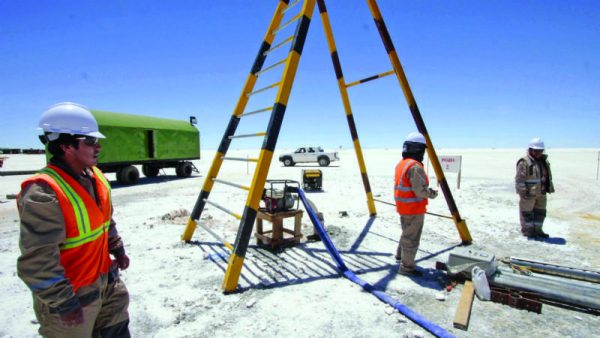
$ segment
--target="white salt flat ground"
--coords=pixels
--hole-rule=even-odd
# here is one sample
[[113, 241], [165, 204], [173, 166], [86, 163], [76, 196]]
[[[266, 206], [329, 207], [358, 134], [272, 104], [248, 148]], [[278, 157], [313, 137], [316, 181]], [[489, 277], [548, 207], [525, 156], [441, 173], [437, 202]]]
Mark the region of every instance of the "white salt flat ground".
[[[391, 337], [430, 334], [337, 273], [321, 242], [308, 243], [276, 253], [256, 248], [252, 239], [240, 281], [243, 292], [224, 296], [220, 288], [227, 263], [218, 256], [226, 250], [199, 227], [194, 236], [195, 244], [182, 244], [180, 239], [187, 217], [181, 215], [181, 209], [191, 211], [215, 152], [204, 151], [200, 161], [194, 161], [201, 173], [187, 179], [175, 179], [174, 170], [166, 170], [167, 176], [142, 180], [134, 187], [114, 187], [115, 218], [133, 264], [123, 275], [131, 295], [131, 330], [134, 336], [178, 337], [281, 336]], [[449, 249], [461, 241], [451, 220], [427, 216], [418, 258], [420, 266], [430, 270], [422, 279], [412, 279], [396, 274], [398, 267], [393, 258], [400, 232], [395, 207], [376, 203], [378, 217], [370, 224], [360, 174], [353, 149], [345, 149], [340, 152], [341, 161], [323, 169], [324, 192], [307, 195], [325, 215], [325, 223], [335, 244], [350, 268], [361, 272], [360, 276], [453, 334], [463, 337], [501, 336], [552, 336], [591, 337], [600, 330], [600, 319], [595, 316], [545, 305], [540, 315], [489, 302], [474, 301], [469, 331], [454, 330], [452, 322], [462, 287], [444, 292], [439, 282], [441, 275], [433, 270], [436, 261], [446, 261]], [[462, 188], [456, 190], [456, 174], [448, 174], [447, 178], [462, 217], [466, 219], [474, 241], [472, 247], [501, 257], [514, 255], [559, 264], [599, 270], [600, 266], [600, 185], [596, 178], [598, 149], [548, 149], [557, 192], [550, 196], [545, 230], [551, 234], [552, 242], [531, 241], [519, 235], [517, 201], [513, 183], [515, 162], [525, 151], [520, 149], [441, 149], [437, 155], [463, 155]], [[22, 176], [1, 176], [0, 181], [0, 299], [3, 322], [0, 326], [0, 337], [24, 337], [37, 336], [29, 292], [16, 275], [15, 264], [18, 254], [18, 217], [14, 200], [7, 200], [5, 195], [17, 193]], [[392, 202], [393, 168], [402, 154], [399, 149], [365, 149], [364, 154], [374, 198]], [[214, 208], [207, 207], [200, 220], [230, 242], [235, 240], [238, 221]], [[210, 199], [240, 213], [246, 200], [241, 190], [216, 184]], [[219, 178], [244, 184], [250, 184], [253, 167], [237, 162], [224, 164]], [[45, 160], [39, 155], [4, 155], [9, 157], [1, 170], [38, 169]], [[276, 152], [268, 178], [300, 180], [301, 169], [312, 166], [284, 168], [277, 160]], [[442, 195], [428, 206], [431, 212], [449, 214]], [[256, 157], [258, 151], [233, 150], [227, 155]], [[306, 214], [302, 223], [305, 235], [313, 233]], [[440, 292], [445, 294], [446, 301], [435, 300]], [[340, 211], [346, 211], [349, 217], [340, 217]], [[430, 168], [431, 184], [436, 185]]]

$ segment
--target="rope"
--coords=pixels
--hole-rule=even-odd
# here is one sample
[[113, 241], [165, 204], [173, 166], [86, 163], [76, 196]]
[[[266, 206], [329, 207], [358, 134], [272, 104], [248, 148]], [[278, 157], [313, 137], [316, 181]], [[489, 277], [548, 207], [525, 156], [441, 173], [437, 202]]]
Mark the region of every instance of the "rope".
[[[453, 219], [453, 217], [439, 214], [430, 212], [426, 212], [426, 214], [432, 215], [435, 216], [449, 219]], [[395, 206], [396, 206], [395, 204], [380, 200], [376, 199], [373, 200], [381, 203], [390, 205]]]

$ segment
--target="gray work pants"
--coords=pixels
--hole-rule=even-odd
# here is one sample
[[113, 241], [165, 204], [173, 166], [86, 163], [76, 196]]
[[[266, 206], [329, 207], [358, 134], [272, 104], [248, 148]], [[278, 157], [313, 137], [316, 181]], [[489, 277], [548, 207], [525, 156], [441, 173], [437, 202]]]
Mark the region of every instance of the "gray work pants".
[[401, 257], [401, 269], [405, 271], [410, 271], [415, 270], [416, 266], [415, 261], [416, 254], [420, 243], [420, 240], [424, 223], [424, 214], [418, 214], [416, 215], [400, 215], [400, 221], [402, 229], [399, 245], [397, 249], [397, 257]]
[[111, 283], [107, 281], [107, 275], [101, 275], [95, 283], [81, 288], [76, 292], [80, 300], [87, 299], [82, 305], [84, 320], [82, 324], [72, 327], [67, 327], [63, 326], [58, 313], [52, 313], [48, 306], [44, 304], [34, 297], [34, 310], [37, 318], [40, 324], [39, 333], [44, 337], [129, 337], [128, 325], [129, 321], [128, 311], [129, 299], [129, 295], [124, 283], [119, 279]]
[[541, 231], [546, 214], [547, 197], [545, 193], [541, 195], [525, 197], [520, 196], [519, 205], [519, 210], [521, 229], [522, 233], [526, 235]]

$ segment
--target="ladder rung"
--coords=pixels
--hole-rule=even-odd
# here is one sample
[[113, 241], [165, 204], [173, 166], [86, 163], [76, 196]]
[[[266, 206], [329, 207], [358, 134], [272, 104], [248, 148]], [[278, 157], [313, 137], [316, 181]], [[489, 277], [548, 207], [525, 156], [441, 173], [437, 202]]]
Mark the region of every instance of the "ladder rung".
[[300, 0], [296, 0], [292, 2], [288, 4], [288, 5], [282, 12], [282, 14], [284, 14], [300, 2]]
[[245, 190], [249, 191], [250, 189], [250, 187], [234, 183], [218, 179], [214, 178], [212, 180], [219, 183], [231, 186]]
[[248, 97], [255, 94], [265, 91], [272, 88], [276, 87], [280, 85], [280, 82], [277, 82], [263, 88], [257, 90], [253, 92], [245, 94], [248, 96]]
[[245, 113], [244, 113], [239, 116], [240, 118], [246, 116], [261, 113], [265, 112], [270, 111], [273, 109], [273, 106], [269, 106], [271, 107], [268, 107], [261, 109]]
[[213, 206], [229, 214], [239, 220], [241, 219], [241, 215], [235, 213], [229, 210], [228, 209], [217, 204], [209, 201], [207, 199], [203, 199], [205, 203]]
[[352, 82], [347, 84], [346, 87], [350, 87], [367, 82], [373, 80], [384, 77], [389, 75], [394, 74], [394, 70], [392, 70], [382, 73], [369, 77], [356, 81]]
[[277, 44], [272, 46], [271, 48], [264, 52], [263, 53], [264, 56], [266, 56], [272, 52], [280, 48], [293, 40], [294, 36], [292, 35], [281, 42]]
[[288, 21], [280, 26], [276, 29], [272, 31], [272, 35], [274, 35], [278, 33], [278, 32], [282, 30], [289, 25], [296, 21], [300, 18], [302, 17], [302, 13], [299, 13]]
[[256, 133], [248, 134], [244, 134], [229, 136], [229, 139], [240, 138], [248, 137], [252, 137], [265, 136], [266, 134], [266, 132], [260, 132]]
[[209, 233], [215, 238], [221, 242], [226, 247], [230, 250], [233, 251], [234, 247], [228, 242], [226, 241], [209, 228], [200, 222], [195, 223], [197, 224], [207, 231]]
[[251, 162], [258, 162], [258, 159], [256, 158], [246, 158], [228, 157], [221, 157], [222, 160], [232, 160], [236, 161]]
[[260, 76], [259, 75], [264, 73], [270, 70], [279, 65], [283, 64], [287, 61], [287, 57], [267, 67], [256, 73], [256, 76]]

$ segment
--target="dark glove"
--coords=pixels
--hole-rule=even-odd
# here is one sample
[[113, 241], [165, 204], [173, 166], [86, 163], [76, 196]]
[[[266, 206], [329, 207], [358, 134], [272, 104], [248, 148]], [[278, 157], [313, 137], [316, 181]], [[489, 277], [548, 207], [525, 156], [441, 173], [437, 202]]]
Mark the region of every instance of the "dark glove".
[[78, 305], [77, 306], [67, 312], [61, 313], [59, 313], [61, 325], [62, 325], [66, 327], [73, 327], [81, 324], [84, 323], [84, 318], [82, 306]]
[[116, 261], [119, 268], [119, 269], [124, 270], [125, 270], [129, 267], [130, 261], [129, 257], [125, 254], [123, 254], [117, 257], [116, 256]]
[[432, 199], [435, 199], [438, 195], [438, 191], [431, 188], [429, 188], [428, 191], [428, 197]]

